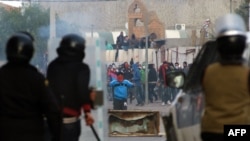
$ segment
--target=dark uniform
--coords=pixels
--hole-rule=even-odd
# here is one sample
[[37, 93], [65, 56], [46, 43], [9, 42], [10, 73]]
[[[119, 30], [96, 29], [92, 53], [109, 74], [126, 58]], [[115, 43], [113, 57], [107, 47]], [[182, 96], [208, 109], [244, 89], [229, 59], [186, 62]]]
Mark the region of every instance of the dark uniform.
[[52, 140], [55, 141], [59, 141], [60, 139], [61, 119], [59, 106], [52, 94], [48, 90], [48, 81], [46, 81], [43, 75], [39, 73], [37, 69], [29, 64], [31, 58], [34, 50], [32, 41], [30, 37], [22, 33], [14, 34], [8, 41], [7, 46], [7, 57], [8, 61], [5, 65], [1, 67], [0, 72], [0, 141], [44, 141], [45, 135], [44, 128], [45, 126], [44, 121], [45, 117], [50, 128]]
[[[62, 99], [61, 104], [63, 104], [64, 110], [63, 108], [64, 114], [64, 116], [79, 116], [81, 113], [81, 108], [83, 108], [84, 104], [91, 106], [90, 105], [89, 92], [88, 86], [90, 79], [90, 71], [89, 67], [85, 64], [81, 62], [76, 62], [73, 60], [68, 60], [64, 58], [59, 57], [50, 64], [48, 70], [48, 78], [51, 82], [50, 81], [50, 85], [53, 91], [56, 95], [58, 99]], [[89, 109], [87, 110], [90, 110], [90, 106]]]
[[81, 114], [82, 108], [86, 114], [90, 112], [92, 104], [92, 102], [90, 99], [90, 92], [89, 88], [90, 76], [90, 70], [87, 64], [83, 63], [83, 59], [85, 55], [84, 51], [85, 47], [85, 41], [82, 37], [72, 34], [68, 35], [64, 36], [57, 51], [59, 56], [49, 64], [47, 73], [47, 77], [50, 82], [50, 85], [53, 92], [60, 101], [62, 106], [63, 122], [63, 137], [64, 141], [77, 141], [80, 135], [80, 130], [81, 126], [79, 118]]

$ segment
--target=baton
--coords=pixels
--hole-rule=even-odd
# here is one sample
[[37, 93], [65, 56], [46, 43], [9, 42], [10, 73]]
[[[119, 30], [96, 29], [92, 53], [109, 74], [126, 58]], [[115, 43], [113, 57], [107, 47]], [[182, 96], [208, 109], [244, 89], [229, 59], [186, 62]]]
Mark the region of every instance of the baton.
[[97, 140], [97, 141], [101, 141], [94, 127], [92, 126], [94, 125], [90, 125], [91, 128]]

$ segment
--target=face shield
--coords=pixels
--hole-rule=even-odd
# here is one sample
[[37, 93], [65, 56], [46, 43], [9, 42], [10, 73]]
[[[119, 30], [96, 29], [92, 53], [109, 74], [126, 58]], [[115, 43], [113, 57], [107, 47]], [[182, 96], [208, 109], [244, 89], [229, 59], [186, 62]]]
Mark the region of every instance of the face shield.
[[216, 20], [215, 24], [215, 28], [216, 38], [224, 37], [226, 36], [230, 36], [239, 35], [246, 36], [246, 32], [245, 34], [246, 28], [245, 23], [242, 17], [236, 14], [228, 14], [226, 15], [221, 17]]
[[246, 45], [246, 28], [245, 23], [242, 17], [236, 14], [226, 14], [226, 15], [219, 18], [216, 21], [215, 27], [216, 31], [216, 36], [217, 47], [220, 57], [221, 63], [241, 63], [244, 61], [242, 55], [245, 49]]

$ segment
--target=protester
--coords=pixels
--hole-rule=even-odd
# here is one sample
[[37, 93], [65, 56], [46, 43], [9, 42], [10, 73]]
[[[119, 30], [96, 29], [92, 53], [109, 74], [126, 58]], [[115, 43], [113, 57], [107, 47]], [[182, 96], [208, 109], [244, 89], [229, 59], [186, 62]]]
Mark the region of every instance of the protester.
[[123, 32], [120, 32], [119, 36], [117, 37], [116, 44], [118, 49], [122, 49], [122, 46], [124, 42], [125, 37]]
[[[52, 91], [60, 102], [62, 108], [63, 122], [63, 141], [78, 141], [81, 131], [81, 114], [84, 114], [85, 122], [88, 127], [94, 123], [94, 119], [91, 113], [91, 109], [93, 102], [92, 96], [93, 92], [89, 87], [90, 77], [90, 69], [88, 65], [82, 62], [85, 56], [85, 39], [78, 35], [74, 34], [68, 34], [63, 37], [57, 50], [58, 57], [53, 60], [48, 66], [47, 75]], [[81, 113], [83, 108], [83, 113]]]
[[132, 80], [135, 86], [135, 93], [137, 102], [136, 106], [143, 106], [144, 104], [145, 99], [143, 94], [142, 91], [141, 76], [140, 69], [139, 71], [138, 64], [136, 63], [132, 65], [133, 72], [133, 76]]
[[155, 92], [154, 89], [156, 86], [157, 81], [158, 77], [157, 76], [157, 72], [154, 66], [154, 64], [149, 64], [148, 81], [148, 85], [149, 99], [152, 104], [153, 102], [153, 97], [155, 97], [155, 101], [159, 100], [158, 99], [158, 97]]
[[109, 84], [112, 80], [117, 79], [116, 72], [115, 71], [115, 67], [114, 69], [112, 65], [109, 65], [107, 69], [107, 85], [108, 99], [109, 101], [113, 101], [113, 92], [112, 87], [109, 86]]
[[[1, 67], [0, 72], [0, 141], [44, 141], [46, 135], [44, 131], [45, 124], [48, 124], [49, 129], [51, 137], [50, 141], [61, 141], [61, 117], [60, 108], [58, 103], [53, 95], [49, 91], [48, 87], [49, 83], [39, 71], [33, 66], [29, 63], [33, 55], [34, 51], [34, 47], [33, 43], [34, 39], [28, 32], [18, 32], [9, 38], [6, 45], [6, 49], [7, 63]], [[47, 123], [43, 122], [46, 118]]]
[[144, 64], [143, 67], [141, 63], [140, 65], [138, 61], [137, 63], [139, 67], [138, 67], [140, 72], [141, 84], [141, 89], [143, 98], [145, 99], [145, 91], [146, 83], [145, 85], [146, 81], [146, 75], [145, 77], [146, 73], [146, 69]]
[[125, 36], [123, 41], [122, 46], [123, 49], [126, 53], [128, 56], [129, 43], [129, 37], [127, 36]]
[[128, 92], [128, 88], [134, 86], [131, 82], [125, 79], [124, 78], [124, 74], [122, 72], [118, 72], [117, 75], [117, 80], [114, 80], [109, 83], [109, 84], [113, 89], [114, 94], [113, 105], [113, 109], [116, 110], [127, 110], [127, 104]]
[[186, 76], [188, 75], [188, 71], [189, 69], [188, 65], [186, 61], [183, 62], [183, 66], [182, 70]]
[[[132, 70], [130, 67], [131, 66], [127, 63], [129, 62], [124, 62], [122, 66], [123, 66], [121, 70], [122, 74], [123, 72], [124, 78], [125, 79], [131, 82], [132, 80], [133, 75]], [[128, 90], [128, 95], [130, 103], [132, 103], [132, 102], [134, 98], [134, 88], [133, 87], [129, 87]]]
[[162, 94], [162, 106], [166, 105], [167, 104], [171, 104], [171, 88], [167, 86], [166, 78], [167, 76], [167, 71], [169, 71], [171, 66], [170, 65], [167, 61], [164, 61], [162, 65], [160, 67], [158, 76], [161, 90]]
[[130, 40], [129, 38], [129, 45], [130, 49], [134, 50], [136, 47], [138, 50], [139, 46], [139, 42], [136, 38], [135, 34], [133, 33], [131, 36]]

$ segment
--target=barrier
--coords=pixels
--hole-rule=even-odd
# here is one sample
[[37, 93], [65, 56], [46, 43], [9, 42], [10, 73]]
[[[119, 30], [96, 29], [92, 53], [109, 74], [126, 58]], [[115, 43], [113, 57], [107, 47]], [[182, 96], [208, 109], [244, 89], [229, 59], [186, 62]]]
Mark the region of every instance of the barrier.
[[109, 116], [108, 120], [109, 128], [109, 136], [156, 136], [160, 136], [159, 133], [160, 119], [160, 115], [159, 111], [151, 111], [131, 110], [109, 110], [108, 112]]

